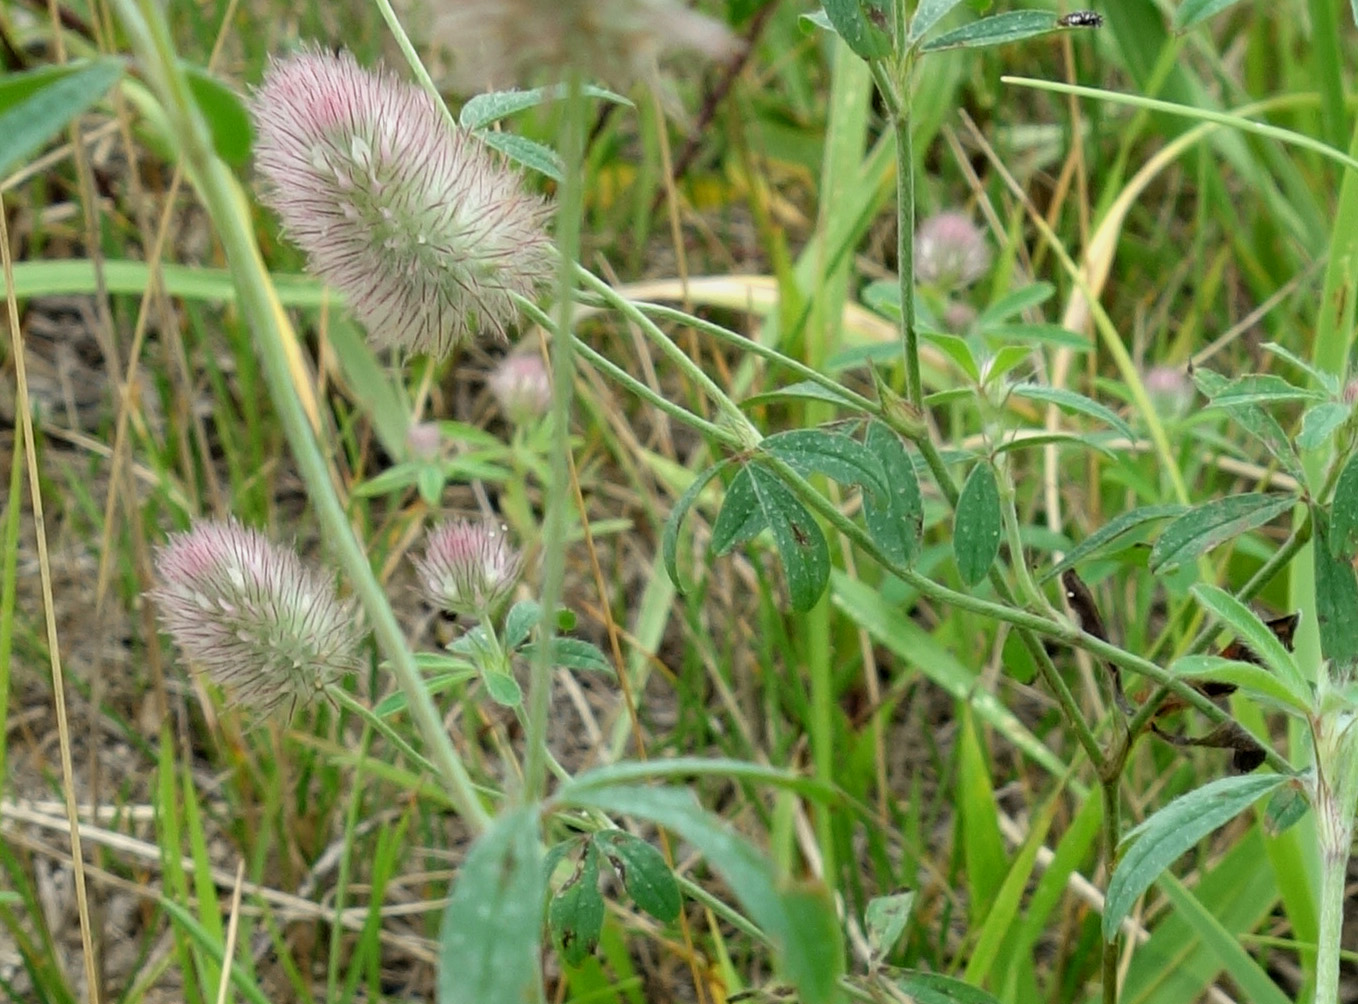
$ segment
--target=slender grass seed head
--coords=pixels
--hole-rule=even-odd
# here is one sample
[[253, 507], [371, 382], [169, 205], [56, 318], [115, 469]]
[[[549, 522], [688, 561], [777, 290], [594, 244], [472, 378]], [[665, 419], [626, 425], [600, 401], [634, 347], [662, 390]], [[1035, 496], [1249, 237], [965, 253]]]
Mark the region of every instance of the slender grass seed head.
[[295, 552], [270, 542], [263, 534], [234, 522], [201, 521], [184, 533], [173, 535], [154, 560], [158, 584], [147, 594], [155, 603], [160, 621], [185, 656], [249, 711], [265, 715], [280, 707], [308, 703], [328, 685], [357, 667], [362, 623], [352, 601], [340, 601], [328, 576], [305, 567]]
[[257, 134], [256, 164], [264, 183], [262, 199], [278, 213], [285, 233], [306, 252], [311, 270], [340, 291], [378, 345], [444, 356], [460, 343], [488, 330], [503, 338], [518, 315], [514, 295], [530, 296], [552, 277], [555, 257], [545, 228], [550, 206], [523, 189], [520, 178], [472, 136], [451, 125], [426, 92], [387, 73], [365, 70], [347, 53], [334, 55], [310, 48], [272, 63], [250, 104]]
[[459, 520], [442, 523], [427, 534], [425, 556], [413, 559], [421, 578], [425, 594], [432, 604], [446, 611], [484, 620], [493, 616], [510, 596], [522, 571], [522, 555], [508, 542], [506, 530], [486, 524]]

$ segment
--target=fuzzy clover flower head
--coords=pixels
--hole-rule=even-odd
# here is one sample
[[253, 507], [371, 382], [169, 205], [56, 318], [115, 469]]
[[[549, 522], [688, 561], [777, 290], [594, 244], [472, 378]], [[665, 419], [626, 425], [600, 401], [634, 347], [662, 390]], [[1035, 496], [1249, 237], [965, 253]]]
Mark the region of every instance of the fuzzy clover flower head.
[[914, 239], [915, 272], [920, 281], [946, 290], [964, 288], [985, 275], [991, 265], [991, 251], [984, 234], [965, 214], [958, 212], [942, 212], [926, 219], [918, 226]]
[[421, 578], [425, 593], [431, 603], [446, 611], [485, 620], [494, 615], [509, 597], [522, 571], [522, 555], [508, 542], [506, 529], [467, 521], [444, 522], [427, 534], [425, 556], [413, 559]]
[[309, 702], [329, 684], [356, 668], [362, 636], [356, 606], [339, 599], [329, 578], [304, 566], [295, 552], [232, 520], [200, 522], [184, 533], [173, 535], [154, 560], [158, 585], [147, 594], [157, 605], [159, 620], [186, 657], [248, 710], [261, 714]]
[[523, 83], [540, 73], [558, 77], [563, 68], [574, 67], [614, 85], [625, 86], [639, 78], [655, 78], [658, 58], [666, 52], [682, 50], [720, 59], [734, 54], [740, 48], [724, 23], [694, 12], [677, 0], [436, 0], [434, 34], [454, 55], [454, 75], [460, 89], [473, 90]]
[[1163, 417], [1172, 418], [1181, 418], [1186, 414], [1191, 406], [1195, 392], [1193, 384], [1182, 367], [1163, 365], [1156, 365], [1147, 371], [1143, 378], [1144, 387], [1157, 412]]
[[388, 73], [363, 70], [351, 55], [305, 50], [272, 63], [250, 105], [256, 130], [256, 166], [264, 182], [262, 199], [278, 213], [285, 233], [307, 254], [310, 270], [340, 291], [378, 345], [441, 356], [475, 335], [489, 330], [503, 338], [517, 316], [514, 295], [530, 296], [552, 277], [554, 256], [545, 228], [550, 206], [523, 190], [520, 179], [473, 137], [449, 124], [430, 96]]
[[503, 358], [488, 379], [488, 386], [504, 414], [516, 425], [528, 424], [546, 413], [551, 403], [551, 382], [546, 366], [537, 352], [517, 351]]

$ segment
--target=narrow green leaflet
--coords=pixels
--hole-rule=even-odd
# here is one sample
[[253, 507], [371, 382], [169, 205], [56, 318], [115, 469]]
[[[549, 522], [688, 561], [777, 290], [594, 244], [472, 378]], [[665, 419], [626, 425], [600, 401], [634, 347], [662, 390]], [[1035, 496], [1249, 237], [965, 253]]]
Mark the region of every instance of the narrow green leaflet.
[[504, 671], [483, 666], [480, 671], [487, 690], [494, 702], [507, 707], [521, 707], [523, 702], [523, 695], [521, 687], [510, 673]]
[[1175, 31], [1184, 31], [1210, 18], [1236, 4], [1240, 0], [1184, 0], [1174, 12], [1173, 24]]
[[892, 561], [908, 566], [913, 562], [919, 551], [923, 522], [923, 502], [918, 479], [910, 456], [899, 436], [881, 422], [873, 422], [868, 427], [865, 437], [865, 446], [876, 458], [882, 469], [887, 489], [881, 500], [869, 492], [863, 496], [865, 524], [872, 539]]
[[1338, 396], [1340, 389], [1340, 381], [1332, 374], [1325, 372], [1285, 347], [1276, 343], [1270, 342], [1262, 344], [1263, 349], [1283, 359], [1309, 375], [1322, 388], [1329, 394], [1333, 396]]
[[873, 452], [855, 440], [842, 434], [814, 428], [793, 430], [766, 437], [762, 443], [762, 448], [783, 460], [800, 473], [817, 472], [843, 484], [857, 484], [884, 498], [887, 492], [887, 484], [879, 461]]
[[1122, 843], [1130, 845], [1119, 862], [1108, 886], [1102, 922], [1103, 937], [1110, 941], [1115, 937], [1119, 926], [1137, 899], [1164, 870], [1199, 840], [1238, 814], [1263, 796], [1289, 781], [1285, 774], [1249, 774], [1221, 778], [1178, 798], [1127, 834]]
[[974, 323], [975, 328], [990, 333], [992, 327], [1010, 318], [1018, 316], [1024, 311], [1041, 305], [1055, 293], [1055, 286], [1049, 282], [1038, 281], [1019, 288], [1003, 296], [980, 313]]
[[990, 338], [1018, 341], [1030, 346], [1037, 342], [1082, 353], [1090, 351], [1092, 345], [1091, 338], [1074, 333], [1057, 324], [1043, 323], [1003, 323], [984, 328], [984, 334]]
[[1331, 504], [1328, 543], [1330, 554], [1336, 558], [1352, 558], [1358, 546], [1358, 452], [1348, 458], [1337, 480]]
[[794, 610], [805, 611], [814, 606], [826, 589], [830, 570], [829, 550], [824, 534], [812, 515], [796, 496], [772, 473], [755, 464], [745, 469], [750, 471], [762, 513], [773, 535], [786, 578], [790, 601]]
[[1310, 804], [1301, 786], [1295, 783], [1273, 793], [1266, 808], [1264, 823], [1268, 834], [1275, 837], [1281, 834], [1299, 821], [1310, 808]]
[[1251, 609], [1226, 591], [1210, 584], [1198, 584], [1191, 589], [1199, 604], [1221, 622], [1234, 630], [1238, 638], [1246, 643], [1276, 677], [1276, 681], [1291, 695], [1294, 706], [1304, 710], [1310, 704], [1308, 687], [1292, 655], [1277, 637]]
[[898, 989], [906, 993], [915, 1004], [999, 1004], [999, 1000], [986, 991], [955, 978], [934, 973], [910, 972], [898, 977], [895, 982]]
[[[1306, 477], [1291, 440], [1273, 416], [1256, 404], [1230, 399], [1218, 405], [1228, 412], [1233, 420], [1262, 443], [1290, 475], [1304, 484]], [[1212, 371], [1199, 368], [1191, 372], [1194, 383], [1205, 396], [1214, 399], [1232, 383], [1221, 375]]]
[[888, 33], [889, 17], [884, 0], [823, 0], [825, 13], [839, 35], [861, 59], [870, 60], [888, 56], [892, 50], [892, 42]]
[[989, 385], [1031, 359], [1033, 349], [1027, 345], [1003, 345], [983, 365], [984, 376], [983, 383]]
[[756, 492], [752, 465], [747, 465], [739, 470], [728, 488], [720, 511], [712, 529], [711, 550], [719, 556], [757, 535], [768, 523], [761, 509], [758, 496]]
[[677, 593], [683, 595], [685, 590], [678, 568], [678, 535], [684, 518], [705, 488], [731, 461], [726, 461], [714, 465], [698, 474], [677, 502], [667, 518], [662, 533], [662, 557], [666, 572]]
[[1002, 532], [1002, 519], [1000, 497], [994, 471], [988, 463], [982, 462], [975, 466], [966, 481], [958, 499], [954, 520], [953, 550], [958, 569], [963, 581], [969, 586], [974, 586], [985, 578], [999, 551]]
[[214, 147], [219, 156], [233, 167], [243, 167], [249, 160], [253, 135], [247, 110], [240, 96], [229, 86], [204, 68], [185, 61], [182, 65], [193, 98], [210, 130]]
[[962, 0], [921, 0], [912, 18], [909, 30], [910, 42], [913, 43], [920, 39], [954, 8], [959, 4]]
[[506, 617], [504, 627], [504, 643], [508, 649], [513, 650], [522, 645], [528, 638], [533, 628], [541, 621], [541, 607], [536, 601], [524, 600], [516, 603], [510, 610]]
[[[647, 819], [668, 829], [693, 846], [728, 885], [750, 919], [772, 939], [778, 951], [781, 970], [808, 1004], [831, 1004], [838, 999], [837, 980], [843, 968], [842, 939], [827, 895], [822, 905], [799, 898], [790, 903], [780, 891], [767, 858], [720, 819], [702, 809], [691, 792], [665, 788], [629, 786], [579, 788], [569, 786], [561, 791], [562, 802], [576, 807]], [[828, 952], [822, 942], [829, 932], [841, 947], [837, 950], [838, 966], [823, 964]], [[790, 904], [800, 911], [829, 910], [829, 919], [798, 918], [795, 922], [789, 915]]]
[[1352, 564], [1346, 559], [1334, 557], [1325, 514], [1313, 506], [1311, 512], [1316, 534], [1315, 545], [1312, 549], [1316, 584], [1317, 618], [1322, 654], [1339, 669], [1351, 669], [1358, 665], [1358, 602], [1358, 584]]
[[1150, 523], [1179, 516], [1189, 508], [1178, 504], [1167, 504], [1141, 507], [1122, 514], [1106, 524], [1077, 545], [1062, 559], [1041, 575], [1038, 582], [1043, 583], [1059, 575], [1064, 571], [1091, 557], [1101, 554], [1131, 532]]
[[915, 894], [910, 891], [872, 898], [868, 903], [864, 915], [864, 930], [874, 957], [879, 960], [891, 953], [899, 942], [912, 911]]
[[596, 948], [602, 931], [606, 905], [598, 887], [599, 869], [597, 853], [591, 842], [586, 842], [575, 872], [560, 888], [549, 903], [548, 914], [549, 928], [560, 947], [562, 956], [568, 965], [578, 967]]
[[922, 51], [935, 51], [949, 48], [994, 46], [1018, 41], [1058, 30], [1056, 17], [1051, 12], [1028, 10], [1009, 12], [982, 19], [936, 37], [922, 46]]
[[1169, 667], [1170, 672], [1185, 679], [1201, 679], [1232, 684], [1255, 695], [1269, 700], [1294, 711], [1304, 714], [1308, 707], [1307, 703], [1267, 670], [1251, 663], [1228, 659], [1208, 654], [1193, 654], [1176, 659]]
[[1273, 404], [1292, 401], [1325, 401], [1327, 396], [1323, 392], [1300, 387], [1275, 374], [1248, 374], [1230, 381], [1213, 395], [1210, 407], [1229, 407], [1244, 404]]
[[537, 806], [524, 806], [507, 811], [474, 843], [455, 880], [440, 930], [438, 1004], [484, 1004], [488, 1001], [529, 1001], [539, 996], [539, 946], [545, 887]]
[[[555, 667], [583, 671], [613, 673], [613, 666], [601, 650], [595, 644], [583, 639], [557, 636], [553, 638], [551, 644], [551, 664]], [[525, 657], [530, 659], [535, 658], [538, 650], [537, 642], [523, 646], [520, 650]]]
[[1304, 450], [1316, 449], [1324, 445], [1332, 435], [1348, 418], [1350, 411], [1349, 406], [1333, 401], [1326, 401], [1309, 409], [1304, 413], [1300, 430], [1297, 436], [1297, 445]]
[[622, 830], [603, 830], [595, 836], [596, 843], [622, 881], [625, 889], [637, 907], [659, 920], [669, 923], [677, 917], [681, 907], [681, 895], [679, 886], [670, 867], [661, 852], [649, 843]]
[[1064, 411], [1080, 413], [1098, 420], [1110, 426], [1133, 442], [1137, 437], [1133, 430], [1115, 413], [1107, 407], [1079, 393], [1062, 388], [1055, 388], [1032, 384], [1020, 384], [1013, 388], [1012, 393], [1018, 397], [1055, 405]]
[[807, 380], [749, 397], [740, 402], [742, 409], [772, 402], [788, 400], [814, 401], [830, 403], [837, 407], [862, 412], [862, 406], [829, 388], [814, 381]]
[[0, 76], [0, 135], [5, 139], [0, 151], [0, 176], [8, 175], [14, 168], [58, 134], [75, 118], [98, 102], [125, 70], [122, 59], [105, 57], [86, 62], [75, 62], [58, 70], [49, 68]]
[[922, 336], [946, 355], [971, 382], [980, 384], [980, 368], [968, 342], [956, 334], [938, 331], [921, 331]]
[[1007, 439], [995, 447], [993, 451], [995, 455], [1050, 445], [1067, 445], [1096, 450], [1111, 458], [1116, 458], [1118, 453], [1092, 436], [1061, 432], [1051, 432], [1035, 429], [1033, 430], [1017, 430]]
[[[514, 90], [483, 93], [472, 97], [462, 107], [458, 115], [459, 126], [469, 131], [478, 131], [510, 115], [529, 109], [545, 102], [564, 99], [568, 88], [562, 84], [526, 90]], [[586, 97], [598, 98], [631, 107], [632, 102], [624, 96], [596, 86], [585, 84], [581, 90]]]
[[513, 162], [559, 182], [562, 180], [564, 163], [554, 150], [542, 144], [515, 133], [490, 130], [485, 130], [476, 134], [481, 141], [500, 152]]
[[1165, 530], [1152, 548], [1149, 565], [1152, 572], [1172, 569], [1199, 556], [1224, 542], [1265, 524], [1293, 507], [1297, 500], [1295, 496], [1278, 493], [1245, 493], [1210, 501], [1191, 509], [1173, 521]]

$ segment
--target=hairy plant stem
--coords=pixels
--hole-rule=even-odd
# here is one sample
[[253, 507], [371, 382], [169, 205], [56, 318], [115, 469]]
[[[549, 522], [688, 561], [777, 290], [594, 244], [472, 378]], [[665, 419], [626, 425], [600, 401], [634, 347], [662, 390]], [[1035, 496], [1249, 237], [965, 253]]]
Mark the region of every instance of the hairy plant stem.
[[1358, 809], [1358, 709], [1353, 700], [1351, 671], [1326, 663], [1319, 666], [1314, 707], [1309, 721], [1314, 755], [1314, 769], [1307, 779], [1308, 793], [1315, 816], [1315, 837], [1320, 869], [1319, 923], [1315, 961], [1315, 1003], [1328, 1004], [1338, 1000], [1340, 957], [1348, 863], [1352, 854], [1355, 814]]
[[567, 521], [573, 498], [570, 480], [570, 423], [574, 387], [573, 312], [583, 210], [583, 163], [586, 123], [586, 108], [579, 69], [571, 67], [563, 109], [560, 152], [564, 162], [563, 179], [559, 189], [555, 237], [559, 261], [555, 330], [565, 335], [552, 340], [552, 447], [550, 485], [542, 533], [544, 560], [540, 594], [541, 612], [539, 644], [531, 664], [526, 729], [527, 746], [524, 768], [524, 800], [528, 804], [541, 798], [545, 789], [547, 758], [547, 727], [550, 707], [552, 639], [556, 632], [557, 612], [563, 594], [566, 552]]
[[149, 0], [114, 0], [120, 20], [143, 71], [164, 105], [189, 173], [211, 217], [228, 258], [242, 310], [254, 334], [270, 394], [326, 538], [370, 620], [380, 649], [407, 697], [411, 717], [424, 738], [449, 797], [466, 824], [479, 834], [491, 820], [424, 684], [401, 628], [341, 505], [311, 425], [290, 377], [288, 346], [296, 340], [255, 242], [246, 200], [229, 168], [215, 155], [210, 134], [192, 98], [182, 65], [175, 55], [162, 5]]
[[[914, 264], [915, 190], [911, 97], [915, 53], [907, 48], [895, 58], [894, 77], [887, 74], [883, 65], [875, 60], [872, 65], [874, 79], [890, 117], [896, 150], [897, 234], [897, 272], [901, 311], [900, 332], [906, 375], [906, 398], [916, 413], [924, 409], [914, 292], [915, 270]], [[903, 8], [898, 8], [897, 25], [904, 26]]]
[[[1338, 1001], [1341, 946], [1348, 865], [1353, 841], [1353, 798], [1344, 799], [1344, 784], [1331, 789], [1328, 777], [1318, 771], [1315, 787], [1314, 804], [1320, 859], [1319, 922], [1315, 963], [1315, 1004], [1331, 1004]], [[1329, 765], [1333, 770], [1353, 772], [1354, 763]], [[1353, 795], [1351, 784], [1348, 794]]]
[[[1107, 778], [1101, 778], [1101, 789], [1103, 805], [1103, 816], [1101, 822], [1102, 854], [1107, 875], [1111, 875], [1116, 857], [1117, 846], [1120, 838], [1120, 801], [1117, 791], [1122, 768], [1119, 764], [1118, 772]], [[1119, 938], [1115, 936], [1102, 945], [1102, 999], [1105, 1004], [1118, 1004], [1118, 980]]]

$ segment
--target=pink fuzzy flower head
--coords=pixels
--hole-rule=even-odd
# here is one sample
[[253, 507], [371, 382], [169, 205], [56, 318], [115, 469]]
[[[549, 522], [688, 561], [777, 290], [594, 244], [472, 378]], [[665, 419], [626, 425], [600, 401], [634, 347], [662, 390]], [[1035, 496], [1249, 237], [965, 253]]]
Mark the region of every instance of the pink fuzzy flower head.
[[329, 684], [356, 668], [361, 638], [360, 621], [353, 603], [340, 601], [327, 577], [305, 567], [294, 551], [273, 544], [263, 534], [232, 522], [200, 522], [184, 533], [172, 535], [168, 544], [157, 553], [155, 567], [159, 584], [147, 594], [157, 605], [159, 620], [187, 658], [250, 711], [265, 715], [280, 707], [308, 703]]
[[919, 225], [914, 238], [915, 269], [919, 281], [947, 290], [967, 287], [986, 274], [991, 262], [991, 251], [984, 234], [965, 214], [958, 212], [944, 212], [927, 218]]
[[714, 58], [729, 57], [739, 49], [725, 24], [690, 10], [680, 0], [434, 0], [436, 38], [445, 43], [455, 58], [454, 74], [461, 89], [478, 90], [527, 82], [543, 73], [556, 80], [565, 68], [574, 66], [593, 78], [624, 87], [637, 78], [655, 78], [658, 56], [673, 50], [686, 50]]
[[271, 65], [251, 104], [257, 134], [256, 165], [264, 181], [263, 199], [278, 213], [288, 236], [307, 253], [311, 270], [339, 290], [378, 344], [441, 356], [476, 334], [488, 330], [502, 337], [518, 315], [513, 295], [531, 296], [553, 274], [553, 251], [545, 230], [548, 203], [523, 191], [519, 177], [501, 164], [475, 138], [450, 125], [425, 92], [387, 73], [365, 71], [351, 55], [305, 50]]
[[518, 351], [503, 358], [488, 379], [488, 386], [505, 414], [516, 425], [527, 424], [543, 416], [551, 405], [551, 383], [547, 369], [538, 352]]
[[503, 528], [465, 521], [452, 521], [441, 524], [427, 534], [425, 556], [413, 558], [421, 577], [426, 595], [433, 604], [446, 611], [484, 620], [494, 615], [509, 597], [522, 571], [522, 556], [509, 542]]
[[1194, 386], [1182, 367], [1156, 365], [1146, 372], [1143, 378], [1144, 387], [1158, 414], [1163, 418], [1177, 419], [1183, 417], [1189, 410], [1195, 393]]

